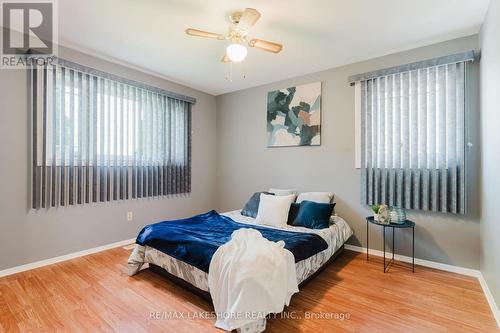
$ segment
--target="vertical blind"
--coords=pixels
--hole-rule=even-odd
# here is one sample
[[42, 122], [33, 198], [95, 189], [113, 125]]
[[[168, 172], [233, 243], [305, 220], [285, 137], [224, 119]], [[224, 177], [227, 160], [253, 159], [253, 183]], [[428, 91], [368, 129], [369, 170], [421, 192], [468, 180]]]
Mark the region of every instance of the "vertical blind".
[[191, 102], [171, 97], [159, 90], [132, 81], [120, 80], [95, 70], [84, 70], [55, 64], [42, 67], [33, 67], [31, 71], [32, 131], [32, 205], [33, 209], [80, 204], [187, 193], [191, 191]]
[[361, 81], [362, 157], [362, 193], [364, 204], [386, 204], [402, 208], [466, 214], [465, 147], [466, 77], [466, 69], [468, 62], [462, 61], [454, 63], [439, 65], [370, 78]]

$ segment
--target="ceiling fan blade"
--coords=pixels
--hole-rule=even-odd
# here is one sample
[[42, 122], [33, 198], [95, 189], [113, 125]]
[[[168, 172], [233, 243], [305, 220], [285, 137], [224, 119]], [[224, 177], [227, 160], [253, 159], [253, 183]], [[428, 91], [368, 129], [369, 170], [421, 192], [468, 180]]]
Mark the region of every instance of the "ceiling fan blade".
[[282, 44], [272, 42], [259, 39], [253, 39], [248, 42], [248, 46], [264, 50], [269, 52], [278, 53], [282, 50], [283, 46]]
[[243, 29], [247, 29], [252, 27], [258, 21], [261, 16], [261, 15], [256, 9], [250, 8], [246, 8], [242, 14], [238, 24], [239, 27]]
[[221, 58], [221, 62], [223, 63], [227, 63], [231, 61], [230, 60], [228, 56], [226, 55], [228, 54], [223, 54], [225, 55]]
[[224, 36], [220, 34], [214, 33], [196, 29], [190, 28], [189, 28], [185, 30], [186, 34], [191, 35], [189, 36], [194, 36], [208, 38], [221, 40], [224, 39]]

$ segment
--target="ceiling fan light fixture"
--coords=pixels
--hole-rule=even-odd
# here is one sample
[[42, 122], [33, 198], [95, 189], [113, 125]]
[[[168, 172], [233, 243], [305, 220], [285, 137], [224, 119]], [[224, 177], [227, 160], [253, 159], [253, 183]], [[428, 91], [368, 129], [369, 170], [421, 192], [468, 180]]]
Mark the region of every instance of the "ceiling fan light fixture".
[[244, 45], [240, 44], [234, 43], [229, 45], [226, 49], [226, 53], [229, 59], [233, 62], [239, 62], [243, 61], [246, 57], [248, 52], [247, 48]]

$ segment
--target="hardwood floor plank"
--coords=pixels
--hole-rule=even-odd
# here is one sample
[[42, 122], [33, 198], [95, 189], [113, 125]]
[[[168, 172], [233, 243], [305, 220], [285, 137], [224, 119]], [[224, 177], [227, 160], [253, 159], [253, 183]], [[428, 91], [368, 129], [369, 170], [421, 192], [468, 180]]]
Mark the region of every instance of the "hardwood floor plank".
[[[131, 251], [118, 248], [17, 274], [0, 279], [0, 332], [223, 332], [214, 327], [214, 318], [198, 318], [203, 314], [210, 316], [213, 309], [211, 304], [158, 275], [146, 270], [130, 278], [126, 273], [126, 261]], [[338, 259], [293, 297], [291, 303], [284, 312], [268, 319], [266, 332], [308, 332], [313, 331], [370, 332], [499, 332], [479, 283], [475, 278], [417, 266], [414, 275], [404, 263], [397, 263], [384, 275], [380, 258], [372, 257], [368, 262], [362, 254], [346, 251]], [[167, 317], [169, 313], [190, 315], [192, 319]]]

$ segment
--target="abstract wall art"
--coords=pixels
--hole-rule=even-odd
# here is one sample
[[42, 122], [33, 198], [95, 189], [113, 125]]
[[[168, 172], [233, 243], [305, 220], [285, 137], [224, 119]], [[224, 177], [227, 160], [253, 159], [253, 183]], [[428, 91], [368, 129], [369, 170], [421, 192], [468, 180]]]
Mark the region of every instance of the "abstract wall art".
[[268, 147], [305, 146], [316, 146], [321, 144], [321, 82], [314, 83], [306, 84], [268, 92], [267, 105], [267, 125]]

